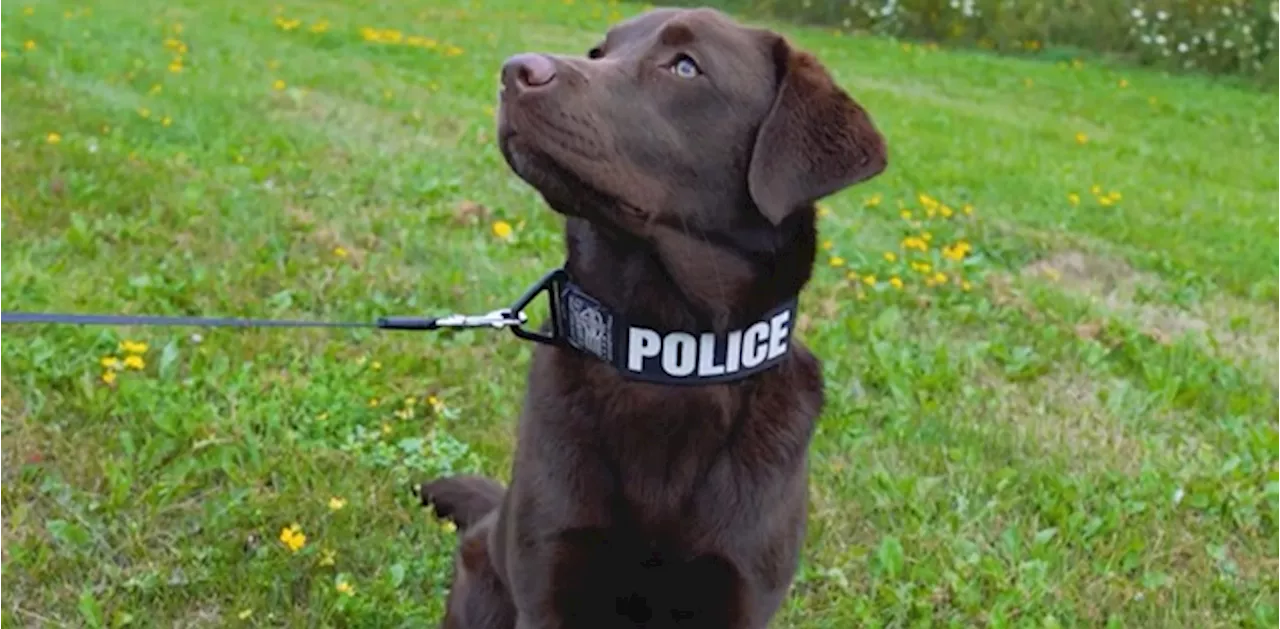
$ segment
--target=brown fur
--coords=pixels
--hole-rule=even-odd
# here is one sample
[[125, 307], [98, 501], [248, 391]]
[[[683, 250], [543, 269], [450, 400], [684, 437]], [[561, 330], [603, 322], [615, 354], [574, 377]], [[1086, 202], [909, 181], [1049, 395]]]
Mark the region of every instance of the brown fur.
[[[886, 167], [885, 143], [864, 110], [836, 85], [819, 62], [771, 31], [740, 26], [718, 11], [657, 9], [617, 25], [587, 57], [517, 56], [505, 63], [498, 119], [500, 148], [513, 171], [540, 192], [550, 207], [566, 216], [567, 270], [580, 286], [626, 319], [668, 329], [723, 330], [740, 326], [802, 289], [811, 275], [816, 241], [813, 201], [880, 173]], [[668, 386], [629, 381], [608, 364], [569, 349], [541, 345], [535, 350], [518, 435], [512, 484], [505, 494], [494, 483], [471, 477], [444, 478], [423, 486], [422, 500], [464, 527], [444, 626], [458, 629], [572, 627], [765, 627], [780, 605], [794, 576], [805, 531], [807, 491], [806, 451], [824, 399], [820, 362], [795, 340], [793, 351], [775, 368], [739, 381], [711, 386]], [[691, 78], [672, 71], [686, 54], [701, 71]]]

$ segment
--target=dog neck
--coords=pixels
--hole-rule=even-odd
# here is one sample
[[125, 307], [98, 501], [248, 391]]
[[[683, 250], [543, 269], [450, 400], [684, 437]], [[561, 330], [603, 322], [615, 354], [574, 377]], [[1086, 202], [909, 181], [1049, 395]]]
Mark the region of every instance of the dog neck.
[[705, 237], [672, 226], [654, 225], [651, 235], [642, 238], [613, 227], [570, 216], [566, 221], [567, 270], [572, 280], [607, 307], [628, 320], [671, 329], [726, 331], [748, 324], [783, 301], [796, 297], [810, 278], [816, 249], [812, 209], [799, 212], [793, 221], [756, 238], [749, 247], [742, 238], [738, 244], [726, 239]]

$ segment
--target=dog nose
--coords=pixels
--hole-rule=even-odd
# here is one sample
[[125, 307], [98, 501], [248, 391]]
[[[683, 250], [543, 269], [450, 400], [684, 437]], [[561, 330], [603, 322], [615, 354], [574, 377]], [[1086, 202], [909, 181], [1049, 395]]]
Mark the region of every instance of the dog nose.
[[512, 56], [505, 61], [502, 67], [501, 76], [504, 87], [515, 88], [524, 88], [544, 86], [552, 81], [556, 75], [554, 62], [544, 55], [528, 53], [523, 53]]

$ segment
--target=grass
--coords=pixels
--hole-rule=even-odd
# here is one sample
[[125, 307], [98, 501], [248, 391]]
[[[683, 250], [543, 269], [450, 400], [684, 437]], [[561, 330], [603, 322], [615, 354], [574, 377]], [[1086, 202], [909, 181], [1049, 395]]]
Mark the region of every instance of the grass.
[[[1277, 625], [1277, 94], [1085, 62], [1059, 65], [778, 26], [821, 57], [874, 116], [891, 143], [891, 169], [878, 180], [827, 200], [821, 229], [830, 246], [806, 295], [800, 335], [824, 359], [830, 401], [812, 448], [811, 527], [798, 579], [777, 627], [920, 626], [1264, 627]], [[641, 7], [569, 0], [397, 3], [108, 0], [4, 5], [3, 294], [5, 310], [231, 315], [369, 320], [380, 314], [482, 312], [507, 302], [561, 258], [559, 220], [504, 167], [493, 141], [492, 108], [500, 60], [520, 50], [584, 51], [609, 23]], [[3, 621], [18, 626], [404, 626], [440, 617], [455, 537], [421, 512], [404, 490], [407, 480], [456, 469], [506, 477], [530, 347], [501, 332], [438, 334], [9, 326], [3, 348]]]

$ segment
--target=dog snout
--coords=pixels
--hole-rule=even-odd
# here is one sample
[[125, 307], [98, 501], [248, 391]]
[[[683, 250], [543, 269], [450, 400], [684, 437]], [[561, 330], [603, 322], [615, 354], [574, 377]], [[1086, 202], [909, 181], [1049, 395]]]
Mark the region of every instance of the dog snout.
[[521, 53], [508, 58], [503, 64], [501, 72], [502, 87], [519, 91], [545, 86], [551, 83], [556, 78], [556, 69], [554, 61], [550, 58], [544, 55], [529, 53]]

